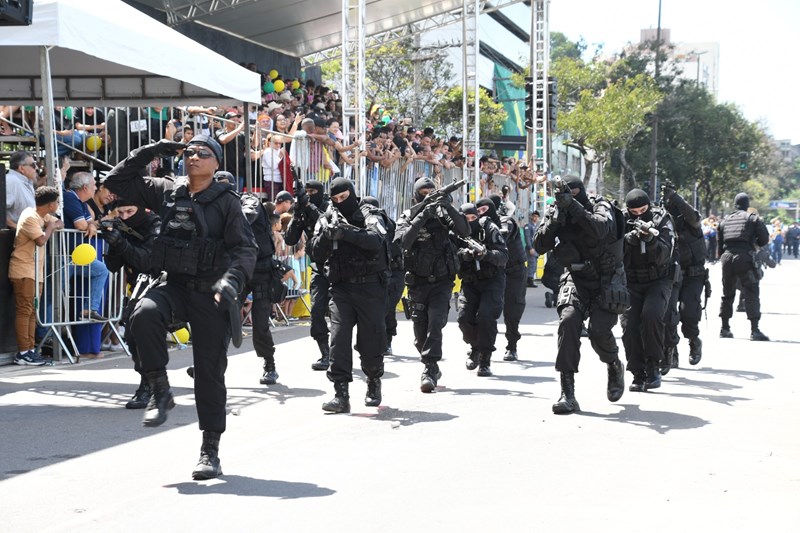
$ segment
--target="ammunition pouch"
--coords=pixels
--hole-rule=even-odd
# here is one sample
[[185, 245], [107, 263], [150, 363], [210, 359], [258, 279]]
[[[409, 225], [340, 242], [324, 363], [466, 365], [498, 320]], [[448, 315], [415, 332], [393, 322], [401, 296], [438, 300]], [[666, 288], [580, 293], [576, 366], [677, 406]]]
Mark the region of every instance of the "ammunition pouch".
[[623, 314], [629, 305], [629, 296], [624, 269], [621, 268], [614, 272], [610, 281], [606, 286], [602, 288], [599, 298], [599, 304], [601, 308], [615, 314]]

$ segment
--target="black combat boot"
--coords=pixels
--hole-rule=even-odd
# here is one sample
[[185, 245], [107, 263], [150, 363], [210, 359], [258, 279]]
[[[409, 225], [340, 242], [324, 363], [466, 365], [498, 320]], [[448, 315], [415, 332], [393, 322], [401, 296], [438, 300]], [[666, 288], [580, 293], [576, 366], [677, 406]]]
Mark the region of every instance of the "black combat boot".
[[205, 430], [203, 433], [203, 441], [199, 460], [192, 474], [193, 480], [206, 480], [218, 477], [223, 474], [218, 454], [219, 449], [220, 433]]
[[467, 351], [467, 358], [465, 362], [466, 369], [471, 371], [478, 367], [478, 357], [479, 355], [476, 349], [474, 347]]
[[365, 406], [370, 407], [375, 407], [379, 406], [382, 400], [382, 383], [380, 377], [376, 377], [367, 379], [367, 392], [365, 398]]
[[388, 356], [393, 355], [392, 346], [392, 337], [388, 337], [386, 347], [383, 353], [384, 356]]
[[689, 340], [690, 349], [689, 358], [689, 363], [692, 365], [697, 365], [700, 361], [702, 357], [702, 341], [698, 336]]
[[511, 348], [510, 346], [506, 351], [506, 352], [503, 359], [505, 361], [517, 361], [518, 359], [517, 350], [516, 352], [516, 347]]
[[730, 329], [729, 320], [727, 319], [723, 319], [722, 322], [722, 326], [720, 332], [720, 338], [733, 338], [733, 335]]
[[146, 374], [150, 388], [152, 394], [147, 405], [143, 420], [143, 425], [149, 427], [156, 427], [161, 425], [167, 420], [167, 411], [175, 407], [174, 399], [169, 385], [166, 370], [159, 371], [147, 372]]
[[323, 404], [322, 409], [325, 411], [333, 413], [350, 413], [349, 388], [349, 382], [334, 382], [335, 395], [333, 399]]
[[561, 391], [561, 395], [558, 401], [552, 406], [553, 414], [569, 414], [581, 410], [575, 397], [574, 386], [575, 388], [574, 373], [572, 372], [560, 372]]
[[491, 362], [491, 353], [480, 353], [479, 358], [479, 365], [478, 367], [477, 376], [482, 377], [489, 377], [493, 375], [490, 368]]
[[131, 400], [128, 401], [125, 406], [126, 409], [142, 409], [146, 408], [151, 396], [150, 386], [145, 376], [142, 375], [139, 386]]
[[318, 371], [326, 371], [330, 364], [330, 349], [327, 340], [319, 340], [317, 341], [321, 356], [316, 362], [311, 365], [312, 369]]
[[751, 332], [750, 341], [769, 341], [768, 337], [760, 331], [758, 326], [759, 320], [751, 320]]
[[271, 385], [276, 384], [279, 377], [278, 373], [276, 371], [275, 363], [273, 358], [264, 358], [263, 368], [264, 372], [260, 380], [260, 384], [265, 385]]
[[425, 369], [422, 374], [420, 388], [423, 393], [430, 393], [434, 391], [442, 375], [437, 362], [426, 363]]
[[674, 347], [669, 346], [665, 346], [663, 357], [660, 363], [660, 371], [661, 375], [667, 375], [672, 367]]
[[676, 345], [674, 348], [673, 346], [672, 357], [672, 361], [671, 368], [679, 368], [679, 355], [678, 348]]
[[608, 370], [607, 397], [610, 402], [616, 402], [621, 398], [624, 392], [624, 374], [625, 368], [623, 363], [617, 358], [616, 361], [607, 364]]
[[645, 389], [648, 390], [659, 388], [661, 385], [661, 374], [659, 366], [659, 362], [656, 360], [647, 360], [646, 366], [646, 370]]
[[646, 390], [645, 386], [646, 374], [643, 372], [633, 374], [633, 379], [631, 384], [629, 387], [629, 391], [634, 392], [645, 392]]

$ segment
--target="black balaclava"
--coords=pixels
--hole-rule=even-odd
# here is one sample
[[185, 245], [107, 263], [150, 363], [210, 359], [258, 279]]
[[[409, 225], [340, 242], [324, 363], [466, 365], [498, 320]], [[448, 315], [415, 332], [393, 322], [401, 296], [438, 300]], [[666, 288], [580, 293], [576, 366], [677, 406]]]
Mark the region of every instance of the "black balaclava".
[[496, 224], [500, 224], [500, 220], [495, 204], [492, 199], [488, 198], [482, 198], [475, 204], [477, 208], [486, 206], [488, 208], [484, 216], [488, 217]]
[[341, 213], [349, 221], [358, 209], [359, 202], [354, 187], [353, 182], [343, 176], [332, 180], [329, 191], [332, 199], [336, 195], [349, 190], [350, 194], [344, 202], [333, 202], [333, 204]]
[[318, 194], [309, 195], [309, 202], [319, 208], [322, 204], [324, 199], [324, 186], [321, 182], [313, 180], [305, 182], [304, 188], [308, 188], [316, 190]]
[[573, 197], [585, 207], [589, 204], [589, 199], [587, 194], [582, 180], [578, 177], [569, 177], [565, 182], [571, 190], [576, 188], [580, 189], [578, 193]]
[[466, 203], [461, 205], [460, 210], [465, 216], [471, 214], [477, 217], [474, 221], [468, 221], [471, 229], [471, 233], [477, 233], [480, 229], [479, 215], [475, 204], [470, 203]]
[[380, 207], [378, 199], [372, 196], [366, 196], [362, 198], [362, 204], [367, 204], [375, 207], [378, 208]]
[[749, 197], [746, 193], [742, 192], [736, 195], [734, 201], [734, 205], [735, 209], [745, 211], [749, 208]]
[[416, 203], [422, 202], [424, 200], [424, 196], [419, 193], [420, 189], [435, 189], [436, 187], [435, 182], [431, 179], [427, 177], [420, 177], [415, 181], [414, 188], [414, 199]]
[[[644, 191], [640, 189], [632, 189], [626, 196], [625, 201], [627, 209], [643, 207], [650, 204], [650, 200], [648, 194]], [[648, 209], [644, 214], [638, 217], [634, 217], [628, 210], [629, 215], [633, 218], [639, 218], [645, 221], [649, 221], [652, 220], [652, 209]]]
[[117, 207], [135, 206], [138, 208], [136, 213], [123, 222], [131, 228], [138, 228], [147, 222], [149, 218], [147, 209], [139, 204], [120, 198], [119, 197], [116, 203]]

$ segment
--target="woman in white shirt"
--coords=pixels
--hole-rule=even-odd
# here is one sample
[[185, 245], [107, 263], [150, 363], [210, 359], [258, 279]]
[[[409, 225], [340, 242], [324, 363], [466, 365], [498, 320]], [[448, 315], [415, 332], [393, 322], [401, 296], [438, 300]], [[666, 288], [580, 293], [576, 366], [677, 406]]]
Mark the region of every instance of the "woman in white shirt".
[[267, 137], [267, 142], [261, 153], [261, 157], [263, 173], [263, 188], [269, 199], [273, 200], [279, 191], [284, 190], [283, 179], [279, 169], [280, 163], [286, 155], [283, 137], [276, 134], [272, 134]]

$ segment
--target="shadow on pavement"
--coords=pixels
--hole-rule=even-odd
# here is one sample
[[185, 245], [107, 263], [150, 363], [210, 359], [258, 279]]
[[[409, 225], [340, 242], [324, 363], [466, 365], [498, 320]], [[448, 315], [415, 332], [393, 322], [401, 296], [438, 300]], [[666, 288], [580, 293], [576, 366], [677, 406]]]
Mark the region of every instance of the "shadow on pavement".
[[680, 393], [670, 393], [669, 396], [678, 398], [695, 399], [705, 401], [710, 401], [733, 407], [734, 402], [747, 401], [752, 401], [752, 398], [740, 397], [724, 395], [696, 394]]
[[386, 406], [380, 406], [377, 413], [360, 413], [352, 415], [361, 418], [365, 418], [378, 421], [386, 421], [396, 423], [400, 426], [410, 426], [419, 423], [449, 421], [459, 417], [448, 413], [442, 413], [419, 411], [407, 411]]
[[511, 396], [515, 396], [527, 398], [543, 399], [543, 398], [529, 392], [504, 389], [459, 389], [443, 387], [438, 387], [436, 392], [443, 393], [451, 393], [457, 395], [469, 396], [476, 395], [490, 395]]
[[630, 424], [653, 430], [661, 434], [665, 434], [672, 430], [682, 430], [699, 428], [711, 423], [699, 417], [670, 412], [656, 411], [642, 411], [638, 405], [619, 404], [623, 409], [617, 413], [609, 414], [602, 414], [583, 411], [577, 414], [584, 416], [605, 419], [610, 421]]
[[554, 367], [554, 361], [529, 361], [521, 359], [511, 364], [520, 364], [523, 368], [528, 369], [544, 367]]
[[[255, 398], [257, 401], [239, 404], [236, 397], [232, 397], [233, 391], [249, 391], [260, 394], [271, 400], [275, 400], [282, 405], [288, 401], [297, 398], [310, 398], [323, 396], [326, 392], [318, 389], [296, 388], [291, 388], [279, 383], [274, 385], [264, 386], [261, 388], [246, 388], [238, 387], [236, 388], [228, 387], [228, 399], [227, 403], [228, 407], [245, 407], [251, 404], [263, 401], [263, 398]], [[253, 399], [251, 396], [246, 399]]]
[[677, 377], [677, 376], [668, 382], [668, 383], [697, 387], [717, 391], [733, 390], [742, 388], [742, 386], [726, 383], [714, 381], [702, 381], [689, 379], [685, 377]]
[[714, 375], [720, 374], [721, 375], [727, 375], [754, 381], [764, 379], [774, 379], [774, 376], [764, 373], [757, 372], [749, 370], [739, 370], [719, 369], [715, 368], [711, 369], [702, 368], [700, 372], [707, 372]]
[[554, 382], [556, 378], [550, 377], [531, 376], [515, 375], [501, 375], [495, 374], [489, 379], [494, 380], [515, 382], [534, 385], [535, 384], [549, 382]]
[[247, 496], [268, 497], [284, 499], [314, 498], [333, 495], [337, 491], [310, 483], [258, 479], [245, 476], [223, 474], [220, 478], [207, 482], [187, 482], [165, 485], [164, 488], [175, 488], [180, 494], [189, 495], [226, 494], [241, 496]]

